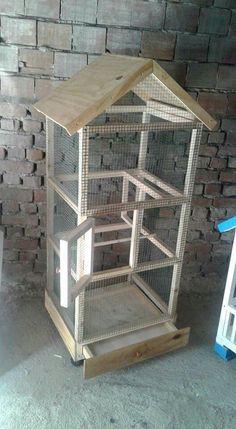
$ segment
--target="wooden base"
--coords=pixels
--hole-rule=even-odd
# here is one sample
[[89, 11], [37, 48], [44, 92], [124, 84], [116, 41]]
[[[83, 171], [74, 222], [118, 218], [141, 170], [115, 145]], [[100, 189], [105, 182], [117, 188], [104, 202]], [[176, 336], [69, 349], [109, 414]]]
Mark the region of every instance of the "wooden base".
[[187, 345], [189, 338], [190, 328], [186, 328], [179, 330], [170, 322], [164, 322], [157, 325], [145, 328], [135, 331], [83, 346], [83, 355], [78, 360], [76, 342], [61, 316], [52, 300], [46, 290], [45, 295], [45, 306], [72, 358], [75, 362], [84, 358], [84, 378], [86, 379], [94, 377], [100, 374], [131, 365], [177, 349]]

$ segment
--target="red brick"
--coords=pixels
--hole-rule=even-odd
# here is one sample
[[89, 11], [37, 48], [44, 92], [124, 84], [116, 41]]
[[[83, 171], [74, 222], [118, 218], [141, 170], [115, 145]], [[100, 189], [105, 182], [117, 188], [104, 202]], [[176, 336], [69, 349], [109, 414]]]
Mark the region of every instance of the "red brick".
[[227, 170], [220, 173], [220, 179], [222, 182], [235, 183], [236, 183], [236, 173], [235, 173], [231, 171], [232, 170], [228, 171]]
[[37, 203], [44, 203], [46, 200], [46, 191], [41, 189], [37, 190], [34, 190], [34, 201]]
[[215, 156], [217, 151], [217, 147], [213, 146], [202, 145], [200, 146], [199, 155], [202, 156], [211, 157]]
[[20, 184], [20, 179], [19, 175], [14, 174], [10, 173], [5, 173], [3, 176], [3, 181], [5, 184], [12, 185], [16, 185]]
[[12, 147], [14, 148], [9, 148], [8, 151], [8, 159], [20, 160], [24, 160], [25, 156], [25, 150], [17, 147]]
[[201, 182], [206, 183], [217, 182], [218, 180], [218, 172], [205, 170], [198, 170], [197, 173], [196, 178], [196, 182]]
[[21, 238], [23, 239], [16, 239], [12, 240], [6, 239], [4, 241], [4, 247], [5, 249], [9, 249], [30, 250], [36, 250], [38, 247], [38, 240], [36, 239], [25, 239]]
[[221, 185], [219, 184], [214, 184], [210, 183], [212, 184], [206, 184], [204, 190], [204, 194], [208, 196], [216, 196], [220, 195], [221, 189]]
[[2, 212], [3, 214], [10, 213], [15, 213], [19, 212], [19, 203], [15, 201], [6, 201], [8, 202], [3, 202], [2, 207]]
[[236, 94], [232, 94], [228, 95], [228, 113], [231, 115], [236, 115]]
[[41, 185], [41, 177], [29, 176], [24, 176], [23, 179], [23, 186], [29, 188], [39, 188]]
[[210, 168], [212, 168], [220, 170], [225, 168], [227, 163], [226, 159], [220, 158], [212, 158], [210, 164]]
[[169, 60], [173, 58], [174, 53], [175, 41], [175, 35], [170, 33], [152, 32], [148, 32], [144, 31], [142, 37], [141, 50], [142, 56], [150, 58], [163, 59]]
[[20, 252], [20, 261], [34, 261], [36, 256], [36, 254], [34, 252], [30, 251], [29, 252], [25, 251], [24, 252]]
[[227, 207], [231, 208], [235, 207], [236, 209], [236, 198], [215, 198], [213, 201], [213, 205], [216, 207], [229, 208]]
[[208, 199], [203, 197], [193, 197], [192, 201], [192, 205], [194, 206], [203, 207], [209, 207], [211, 204], [211, 200]]
[[4, 172], [10, 172], [14, 171], [15, 173], [19, 173], [23, 174], [32, 173], [34, 168], [33, 164], [29, 162], [25, 161], [17, 161], [3, 160], [1, 161], [0, 162], [0, 170]]
[[3, 224], [9, 225], [26, 226], [37, 226], [38, 224], [38, 216], [36, 215], [25, 215], [21, 214], [17, 216], [15, 215], [11, 215], [7, 214], [9, 215], [4, 215], [2, 216], [2, 220]]
[[22, 237], [24, 232], [24, 229], [22, 227], [16, 226], [9, 226], [11, 227], [7, 227], [7, 238], [20, 237]]
[[4, 201], [8, 200], [12, 200], [16, 202], [31, 202], [33, 197], [33, 193], [32, 190], [25, 189], [15, 188], [10, 187], [6, 188], [6, 186], [0, 186], [0, 200], [4, 200]]
[[202, 253], [206, 254], [210, 252], [212, 246], [210, 244], [203, 241], [200, 241], [196, 243], [187, 243], [186, 246], [186, 251], [188, 251], [198, 253]]
[[34, 162], [41, 161], [43, 159], [44, 153], [44, 152], [38, 149], [31, 149], [27, 150], [27, 159], [30, 161]]
[[40, 227], [26, 227], [25, 232], [25, 236], [28, 237], [35, 238], [40, 237], [41, 233], [41, 231]]
[[203, 92], [199, 94], [198, 99], [199, 104], [209, 113], [214, 115], [219, 114], [217, 115], [222, 115], [226, 113], [227, 109], [228, 100], [226, 94], [220, 94]]

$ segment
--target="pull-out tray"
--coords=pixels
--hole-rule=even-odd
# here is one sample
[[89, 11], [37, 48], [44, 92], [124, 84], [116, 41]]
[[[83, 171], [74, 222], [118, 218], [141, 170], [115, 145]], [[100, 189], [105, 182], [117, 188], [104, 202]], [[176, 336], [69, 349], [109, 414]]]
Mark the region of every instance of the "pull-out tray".
[[171, 322], [164, 322], [164, 323], [129, 333], [90, 344], [83, 347], [83, 354], [85, 358], [84, 365], [84, 379], [91, 378], [103, 373], [128, 366], [135, 363], [141, 362], [145, 360], [177, 349], [183, 347], [188, 343], [190, 328], [186, 328], [178, 330]]

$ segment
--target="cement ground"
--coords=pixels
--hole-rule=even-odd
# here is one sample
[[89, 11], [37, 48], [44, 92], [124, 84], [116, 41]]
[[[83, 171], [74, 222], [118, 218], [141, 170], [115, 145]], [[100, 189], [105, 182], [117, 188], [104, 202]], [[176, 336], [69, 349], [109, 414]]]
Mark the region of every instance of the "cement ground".
[[221, 297], [182, 297], [179, 306], [178, 327], [192, 326], [190, 345], [186, 348], [126, 369], [117, 371], [83, 382], [81, 367], [77, 368], [71, 365], [69, 356], [46, 312], [40, 299], [7, 301], [3, 298], [0, 304], [0, 429], [151, 429], [236, 429], [236, 359], [227, 363], [223, 361], [213, 352], [213, 348], [221, 304]]

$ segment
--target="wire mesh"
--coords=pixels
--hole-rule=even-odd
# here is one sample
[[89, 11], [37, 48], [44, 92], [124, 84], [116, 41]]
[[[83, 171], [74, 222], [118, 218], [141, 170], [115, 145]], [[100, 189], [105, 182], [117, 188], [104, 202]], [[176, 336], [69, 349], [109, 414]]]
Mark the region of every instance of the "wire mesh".
[[129, 281], [128, 275], [119, 277], [106, 279], [89, 284], [80, 296], [80, 310], [79, 314], [84, 316], [79, 321], [79, 326], [83, 327], [79, 331], [79, 342], [83, 343], [87, 343], [100, 340], [112, 336], [117, 335], [151, 325], [162, 322], [169, 319], [168, 314], [160, 311], [152, 301], [146, 296], [134, 282]]
[[[133, 271], [156, 297], [168, 304], [170, 298], [172, 266], [183, 254], [197, 155], [196, 149], [199, 145], [202, 125], [196, 122], [180, 101], [151, 75], [121, 100], [96, 118], [75, 136], [69, 137], [62, 128], [55, 125], [54, 173], [61, 186], [65, 191], [66, 203], [61, 196], [55, 195], [54, 208], [54, 234], [74, 228], [81, 216], [95, 216], [94, 271], [106, 272], [106, 270], [126, 267], [131, 264]], [[136, 281], [132, 273], [122, 276], [117, 274], [114, 279], [111, 272], [109, 277], [92, 282], [80, 293], [79, 306], [79, 342], [89, 342], [130, 331], [166, 320], [170, 317], [166, 311], [154, 304]], [[72, 243], [71, 252], [72, 282], [84, 271], [81, 262], [86, 253], [85, 242], [81, 239]], [[96, 228], [100, 225], [108, 225], [114, 222], [130, 225], [128, 229], [115, 229], [97, 232]], [[72, 209], [69, 201], [71, 197], [79, 210]], [[177, 285], [181, 270], [181, 265], [176, 276]], [[192, 144], [192, 129], [197, 130]], [[182, 212], [180, 220], [180, 205], [186, 206]], [[156, 261], [160, 261], [159, 266], [164, 268], [155, 268]]]

